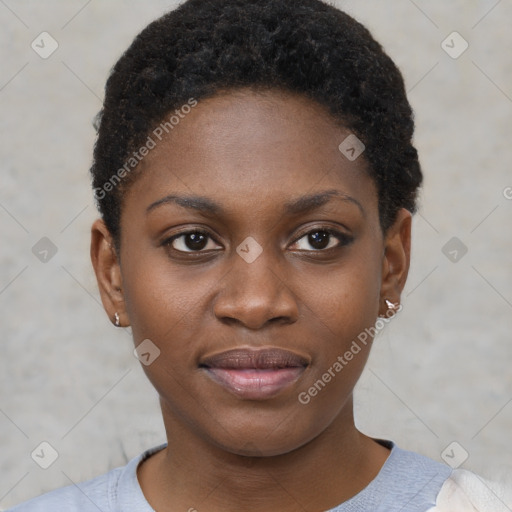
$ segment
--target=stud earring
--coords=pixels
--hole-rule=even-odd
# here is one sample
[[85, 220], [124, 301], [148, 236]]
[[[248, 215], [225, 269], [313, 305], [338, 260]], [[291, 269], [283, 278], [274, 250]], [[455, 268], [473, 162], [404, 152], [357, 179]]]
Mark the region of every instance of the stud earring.
[[396, 305], [394, 303], [387, 299], [385, 299], [386, 304], [389, 310], [390, 309], [395, 309], [396, 307]]
[[115, 326], [118, 327], [120, 326], [120, 318], [118, 312], [115, 312], [114, 316], [115, 320]]
[[401, 309], [401, 305], [398, 303], [396, 304], [389, 300], [390, 299], [385, 299], [385, 303], [387, 307], [387, 312], [378, 316], [381, 318], [389, 318], [394, 316]]

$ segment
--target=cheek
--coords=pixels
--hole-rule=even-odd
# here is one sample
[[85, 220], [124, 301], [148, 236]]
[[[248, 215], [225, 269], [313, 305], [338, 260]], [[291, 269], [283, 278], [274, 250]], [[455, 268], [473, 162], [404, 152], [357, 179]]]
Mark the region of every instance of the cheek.
[[336, 402], [341, 406], [349, 395], [365, 366], [371, 346], [373, 329], [378, 315], [380, 292], [380, 278], [381, 274], [379, 254], [374, 246], [364, 251], [358, 251], [346, 263], [330, 270], [320, 269], [315, 272], [304, 272], [301, 280], [302, 294], [304, 298], [304, 313], [303, 324], [308, 335], [312, 337], [309, 345], [314, 348], [314, 357], [311, 371], [302, 388], [304, 398], [301, 403], [306, 404], [314, 399], [319, 411], [323, 408], [325, 413], [329, 415], [328, 405]]
[[196, 358], [198, 341], [204, 339], [204, 315], [208, 314], [205, 304], [204, 293], [212, 283], [208, 284], [206, 277], [196, 276], [192, 278], [190, 269], [173, 267], [162, 256], [154, 258], [146, 257], [143, 266], [136, 265], [136, 260], [130, 261], [125, 258], [126, 280], [124, 280], [126, 307], [130, 320], [134, 342], [137, 345], [148, 338], [160, 351], [158, 357], [147, 366], [143, 364], [142, 368], [161, 397], [171, 398], [177, 411], [181, 411], [194, 406], [196, 391], [187, 384], [191, 377], [197, 370]]
[[330, 353], [334, 347], [339, 350], [343, 349], [344, 344], [357, 337], [359, 333], [374, 325], [379, 308], [381, 269], [378, 254], [374, 247], [368, 247], [366, 251], [359, 250], [354, 252], [343, 264], [330, 267], [311, 267], [300, 272], [300, 279], [297, 284], [303, 305], [304, 314], [308, 316], [305, 320], [304, 325], [310, 325], [309, 332], [318, 333], [319, 337], [325, 339]]
[[202, 283], [201, 279], [192, 278], [190, 269], [173, 266], [161, 257], [147, 257], [143, 264], [138, 265], [136, 261], [125, 260], [125, 274], [123, 278], [125, 293], [126, 307], [131, 323], [135, 341], [146, 338], [166, 339], [177, 333], [189, 329], [195, 318], [200, 307], [201, 289], [207, 288], [207, 283]]
[[353, 269], [343, 269], [329, 272], [323, 282], [319, 279], [312, 278], [304, 302], [313, 320], [317, 318], [319, 323], [323, 323], [326, 328], [330, 328], [333, 334], [345, 333], [346, 335], [355, 334], [354, 330], [363, 329], [374, 323], [378, 312], [379, 292], [379, 287], [369, 269], [361, 269], [361, 272], [357, 272]]

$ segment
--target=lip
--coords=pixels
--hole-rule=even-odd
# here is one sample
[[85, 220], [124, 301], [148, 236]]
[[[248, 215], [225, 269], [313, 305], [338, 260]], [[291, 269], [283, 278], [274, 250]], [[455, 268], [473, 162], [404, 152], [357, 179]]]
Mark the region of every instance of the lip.
[[220, 385], [230, 392], [241, 398], [253, 400], [264, 400], [276, 396], [297, 381], [310, 363], [308, 359], [293, 352], [277, 348], [248, 349], [248, 348], [230, 350], [204, 358], [199, 365], [213, 381]]

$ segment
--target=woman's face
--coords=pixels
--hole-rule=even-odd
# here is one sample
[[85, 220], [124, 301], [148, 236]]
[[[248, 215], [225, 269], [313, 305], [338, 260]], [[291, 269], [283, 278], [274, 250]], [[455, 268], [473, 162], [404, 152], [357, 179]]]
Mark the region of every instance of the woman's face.
[[311, 441], [339, 418], [350, 417], [352, 391], [367, 359], [370, 343], [351, 349], [354, 340], [375, 322], [386, 297], [397, 302], [408, 264], [407, 237], [402, 225], [401, 234], [384, 238], [380, 228], [376, 187], [366, 171], [365, 154], [353, 160], [343, 155], [338, 146], [351, 133], [338, 127], [320, 106], [304, 98], [275, 92], [262, 94], [240, 91], [202, 100], [169, 132], [143, 160], [140, 175], [124, 197], [121, 222], [120, 285], [123, 301], [111, 307], [121, 312], [124, 325], [131, 325], [136, 346], [145, 340], [149, 360], [160, 353], [144, 370], [160, 395], [165, 423], [179, 423], [200, 439], [233, 453], [272, 455], [286, 453]]

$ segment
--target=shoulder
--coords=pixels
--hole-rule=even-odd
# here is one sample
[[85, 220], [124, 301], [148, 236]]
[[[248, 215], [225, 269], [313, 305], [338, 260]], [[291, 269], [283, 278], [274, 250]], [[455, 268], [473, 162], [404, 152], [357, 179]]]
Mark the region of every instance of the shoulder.
[[367, 487], [351, 499], [335, 508], [330, 512], [336, 512], [360, 510], [380, 512], [423, 512], [435, 505], [437, 496], [446, 479], [450, 476], [451, 468], [420, 454], [402, 449], [389, 441], [378, 440], [379, 443], [391, 449], [389, 456], [376, 477]]
[[426, 510], [434, 504], [437, 496], [446, 479], [450, 476], [451, 468], [420, 454], [394, 446], [386, 464], [382, 468], [380, 476], [380, 486], [381, 503], [385, 505], [377, 510], [402, 510], [415, 511]]
[[397, 472], [406, 472], [408, 478], [415, 478], [419, 476], [427, 477], [427, 478], [438, 474], [447, 478], [452, 471], [448, 466], [416, 452], [405, 450], [394, 445], [390, 456], [389, 461], [392, 462], [393, 471]]
[[492, 480], [485, 479], [467, 470], [458, 469], [453, 471], [450, 476], [444, 483], [437, 498], [436, 506], [429, 510], [429, 512], [510, 512], [512, 504], [512, 478], [508, 475], [508, 482], [501, 478], [496, 478]]
[[165, 443], [148, 450], [136, 457], [130, 460], [126, 466], [116, 468], [105, 474], [79, 484], [75, 484], [55, 490], [11, 508], [6, 512], [43, 512], [54, 511], [77, 512], [106, 512], [135, 510], [139, 512], [154, 512], [144, 497], [137, 478], [137, 468], [140, 462], [166, 447]]
[[13, 508], [8, 510], [8, 512], [46, 512], [52, 510], [64, 510], [67, 512], [97, 512], [100, 510], [107, 512], [111, 510], [110, 495], [111, 497], [111, 488], [119, 478], [123, 468], [117, 468], [103, 475], [76, 485], [70, 485], [47, 493], [18, 505]]
[[412, 488], [422, 488], [426, 486], [431, 489], [437, 487], [440, 489], [445, 480], [449, 477], [452, 471], [448, 466], [418, 453], [402, 449], [394, 445], [387, 462], [384, 466], [382, 472], [389, 474], [389, 480], [392, 480], [398, 484], [405, 482]]

